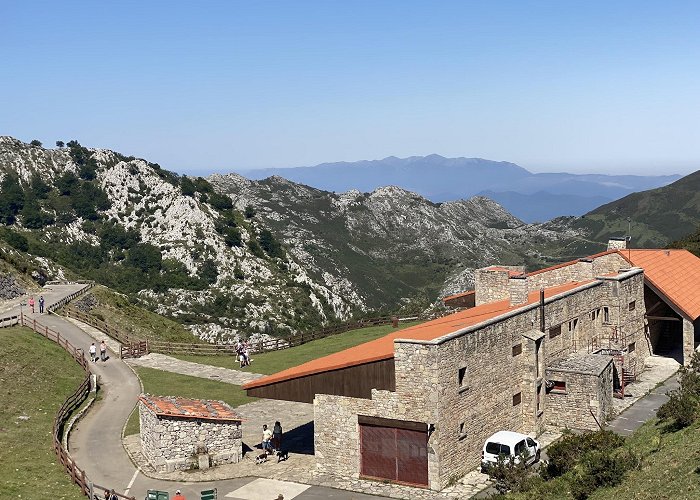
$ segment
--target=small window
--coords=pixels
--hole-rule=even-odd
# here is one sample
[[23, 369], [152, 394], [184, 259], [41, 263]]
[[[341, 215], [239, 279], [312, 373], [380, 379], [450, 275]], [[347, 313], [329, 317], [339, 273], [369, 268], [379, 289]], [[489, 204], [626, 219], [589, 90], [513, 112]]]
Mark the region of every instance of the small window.
[[591, 313], [591, 321], [595, 321], [596, 317], [596, 313], [597, 312], [593, 311]]
[[532, 439], [528, 437], [526, 440], [529, 447], [535, 447], [536, 445], [536, 444], [533, 439]]
[[467, 367], [463, 367], [459, 369], [458, 376], [459, 388], [460, 390], [464, 390], [468, 388], [467, 384], [468, 382], [467, 371]]
[[465, 431], [465, 422], [461, 422], [459, 426], [459, 438], [462, 438], [466, 436]]
[[608, 307], [604, 307], [603, 309], [604, 317], [603, 319], [604, 323], [609, 323], [610, 319], [609, 313], [609, 309]]
[[526, 445], [525, 440], [522, 440], [515, 445], [515, 454], [518, 455], [522, 455], [524, 454], [526, 449]]
[[520, 355], [522, 352], [522, 343], [518, 343], [520, 344], [517, 344], [512, 347], [512, 356], [514, 357]]
[[636, 300], [629, 302], [628, 306], [628, 310], [630, 311], [634, 311], [636, 308]]
[[551, 339], [556, 337], [560, 335], [561, 333], [561, 325], [558, 325], [558, 326], [550, 328], [549, 331], [549, 338]]
[[516, 394], [514, 394], [512, 400], [512, 404], [513, 406], [517, 406], [521, 404], [522, 398], [522, 393], [520, 392]]
[[578, 323], [578, 319], [574, 319], [571, 321], [569, 321], [568, 326], [569, 332], [574, 331], [576, 328]]
[[541, 397], [542, 388], [542, 384], [537, 385], [536, 400], [536, 409], [538, 417], [542, 412]]
[[628, 353], [631, 353], [635, 351], [636, 347], [636, 342], [635, 342], [628, 344]]
[[565, 393], [566, 391], [566, 382], [564, 381], [552, 380], [551, 382], [550, 380], [551, 385], [549, 391], [555, 393]]

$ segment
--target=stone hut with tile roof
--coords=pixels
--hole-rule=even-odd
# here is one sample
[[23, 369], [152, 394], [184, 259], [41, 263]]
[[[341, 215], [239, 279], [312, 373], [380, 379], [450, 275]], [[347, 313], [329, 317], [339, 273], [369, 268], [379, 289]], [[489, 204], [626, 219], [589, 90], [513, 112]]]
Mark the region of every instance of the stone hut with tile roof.
[[177, 470], [202, 469], [224, 464], [237, 463], [242, 459], [242, 420], [229, 405], [221, 401], [217, 401], [155, 396], [144, 394], [139, 399], [140, 435], [143, 454], [157, 472], [171, 472]]

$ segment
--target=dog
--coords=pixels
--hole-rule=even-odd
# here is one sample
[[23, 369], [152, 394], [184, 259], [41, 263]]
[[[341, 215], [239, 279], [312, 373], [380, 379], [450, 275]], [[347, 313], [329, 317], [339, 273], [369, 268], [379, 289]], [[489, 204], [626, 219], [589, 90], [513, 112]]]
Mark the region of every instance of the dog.
[[286, 450], [277, 450], [278, 464], [279, 462], [284, 460], [285, 462], [289, 457], [289, 452]]
[[257, 456], [255, 460], [256, 465], [263, 464], [261, 463], [267, 462], [267, 454], [265, 453], [262, 454]]

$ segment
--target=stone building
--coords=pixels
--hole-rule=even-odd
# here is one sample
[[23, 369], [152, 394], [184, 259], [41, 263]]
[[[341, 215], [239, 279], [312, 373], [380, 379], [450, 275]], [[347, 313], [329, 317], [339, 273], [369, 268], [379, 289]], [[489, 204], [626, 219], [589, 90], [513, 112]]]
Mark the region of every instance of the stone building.
[[156, 470], [162, 472], [171, 472], [176, 470], [201, 469], [219, 465], [239, 462], [242, 457], [242, 435], [241, 418], [225, 402], [169, 397], [162, 397], [145, 394], [139, 397], [140, 436], [143, 455]]
[[[245, 384], [250, 396], [314, 402], [314, 441], [318, 472], [344, 477], [386, 480], [439, 490], [479, 465], [481, 448], [487, 436], [499, 430], [517, 431], [537, 436], [549, 427], [599, 428], [609, 413], [612, 397], [644, 368], [644, 359], [670, 340], [680, 358], [687, 361], [697, 343], [697, 327], [700, 314], [700, 260], [685, 251], [611, 249], [603, 253], [529, 273], [520, 268], [497, 266], [485, 268], [475, 274], [474, 306], [455, 313]], [[678, 272], [685, 274], [684, 285], [678, 286]]]

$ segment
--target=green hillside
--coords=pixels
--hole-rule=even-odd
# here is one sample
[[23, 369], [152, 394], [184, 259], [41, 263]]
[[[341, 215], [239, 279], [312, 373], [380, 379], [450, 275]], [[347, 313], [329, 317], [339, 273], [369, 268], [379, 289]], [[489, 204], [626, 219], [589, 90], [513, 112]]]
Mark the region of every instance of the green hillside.
[[700, 225], [700, 171], [697, 171], [667, 186], [651, 190], [631, 194], [621, 199], [604, 205], [573, 221], [572, 225], [589, 233], [591, 239], [602, 242], [606, 241], [611, 236], [620, 236], [628, 233], [628, 217], [630, 220], [632, 243], [635, 247], [665, 247], [671, 241], [684, 237]]
[[[0, 497], [4, 498], [77, 500], [84, 497], [76, 486], [72, 485], [69, 477], [58, 463], [52, 448], [52, 438], [51, 433], [54, 416], [63, 402], [78, 386], [84, 378], [83, 370], [62, 348], [25, 328], [0, 328], [0, 386], [2, 390], [2, 404], [0, 410]], [[20, 415], [29, 419], [19, 419]]]

